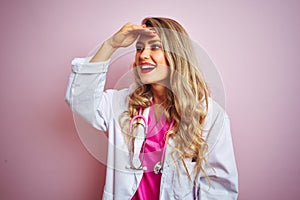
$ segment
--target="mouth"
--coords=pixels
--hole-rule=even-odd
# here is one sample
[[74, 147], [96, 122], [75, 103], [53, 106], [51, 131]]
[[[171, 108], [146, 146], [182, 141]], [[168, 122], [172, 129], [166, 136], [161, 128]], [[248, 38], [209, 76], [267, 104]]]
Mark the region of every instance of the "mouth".
[[149, 63], [141, 63], [140, 67], [141, 71], [141, 73], [148, 73], [154, 70], [157, 66], [153, 64]]

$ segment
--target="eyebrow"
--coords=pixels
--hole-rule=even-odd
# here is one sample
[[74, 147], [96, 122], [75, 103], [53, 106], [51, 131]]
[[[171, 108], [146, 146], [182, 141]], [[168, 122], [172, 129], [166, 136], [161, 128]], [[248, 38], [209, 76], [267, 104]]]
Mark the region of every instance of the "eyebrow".
[[[160, 42], [161, 44], [161, 40], [152, 40], [148, 41], [148, 44], [152, 44], [156, 42]], [[145, 44], [143, 42], [139, 41], [138, 40], [136, 44], [138, 45], [139, 44]]]

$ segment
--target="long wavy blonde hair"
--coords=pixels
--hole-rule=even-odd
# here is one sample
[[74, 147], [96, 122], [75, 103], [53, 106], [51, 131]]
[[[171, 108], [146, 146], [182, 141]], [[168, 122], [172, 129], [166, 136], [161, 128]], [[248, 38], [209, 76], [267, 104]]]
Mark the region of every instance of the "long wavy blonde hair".
[[[192, 159], [196, 162], [195, 169], [197, 178], [201, 172], [206, 175], [203, 165], [206, 163], [205, 154], [207, 150], [207, 144], [202, 134], [203, 130], [203, 124], [207, 114], [208, 106], [208, 98], [209, 94], [207, 86], [201, 73], [198, 69], [199, 68], [196, 56], [194, 51], [192, 42], [184, 28], [177, 22], [171, 19], [165, 18], [154, 18], [146, 18], [141, 22], [148, 27], [154, 28], [161, 40], [166, 59], [170, 68], [170, 86], [167, 93], [165, 113], [167, 119], [169, 123], [174, 119], [174, 126], [167, 134], [168, 138], [173, 138], [174, 144], [172, 154], [176, 153], [182, 161], [187, 172], [190, 178], [190, 174], [187, 169], [185, 159]], [[121, 127], [129, 142], [133, 143], [134, 137], [130, 137], [128, 125], [131, 118], [137, 115], [140, 107], [146, 108], [152, 105], [151, 98], [152, 98], [151, 85], [142, 83], [134, 67], [135, 73], [135, 80], [137, 87], [129, 96], [128, 110], [121, 116], [120, 121]]]

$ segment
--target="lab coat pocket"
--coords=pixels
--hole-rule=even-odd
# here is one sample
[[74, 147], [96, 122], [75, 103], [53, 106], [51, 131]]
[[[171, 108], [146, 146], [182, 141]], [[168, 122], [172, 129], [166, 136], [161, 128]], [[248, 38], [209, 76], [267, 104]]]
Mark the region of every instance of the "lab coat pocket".
[[182, 161], [179, 161], [177, 165], [177, 170], [175, 170], [173, 177], [173, 184], [174, 198], [176, 199], [185, 200], [190, 199], [194, 199], [194, 191], [193, 193], [194, 187], [194, 183], [195, 165], [196, 163], [191, 161], [191, 159], [186, 159], [185, 161], [188, 172], [186, 170]]

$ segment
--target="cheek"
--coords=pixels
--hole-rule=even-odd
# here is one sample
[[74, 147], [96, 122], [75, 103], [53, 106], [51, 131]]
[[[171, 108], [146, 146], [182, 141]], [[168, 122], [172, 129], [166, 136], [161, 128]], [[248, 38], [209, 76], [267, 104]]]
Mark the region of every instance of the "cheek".
[[153, 58], [156, 62], [161, 64], [166, 65], [167, 61], [166, 63], [166, 59], [164, 55], [165, 54], [156, 54], [158, 55], [154, 55]]

